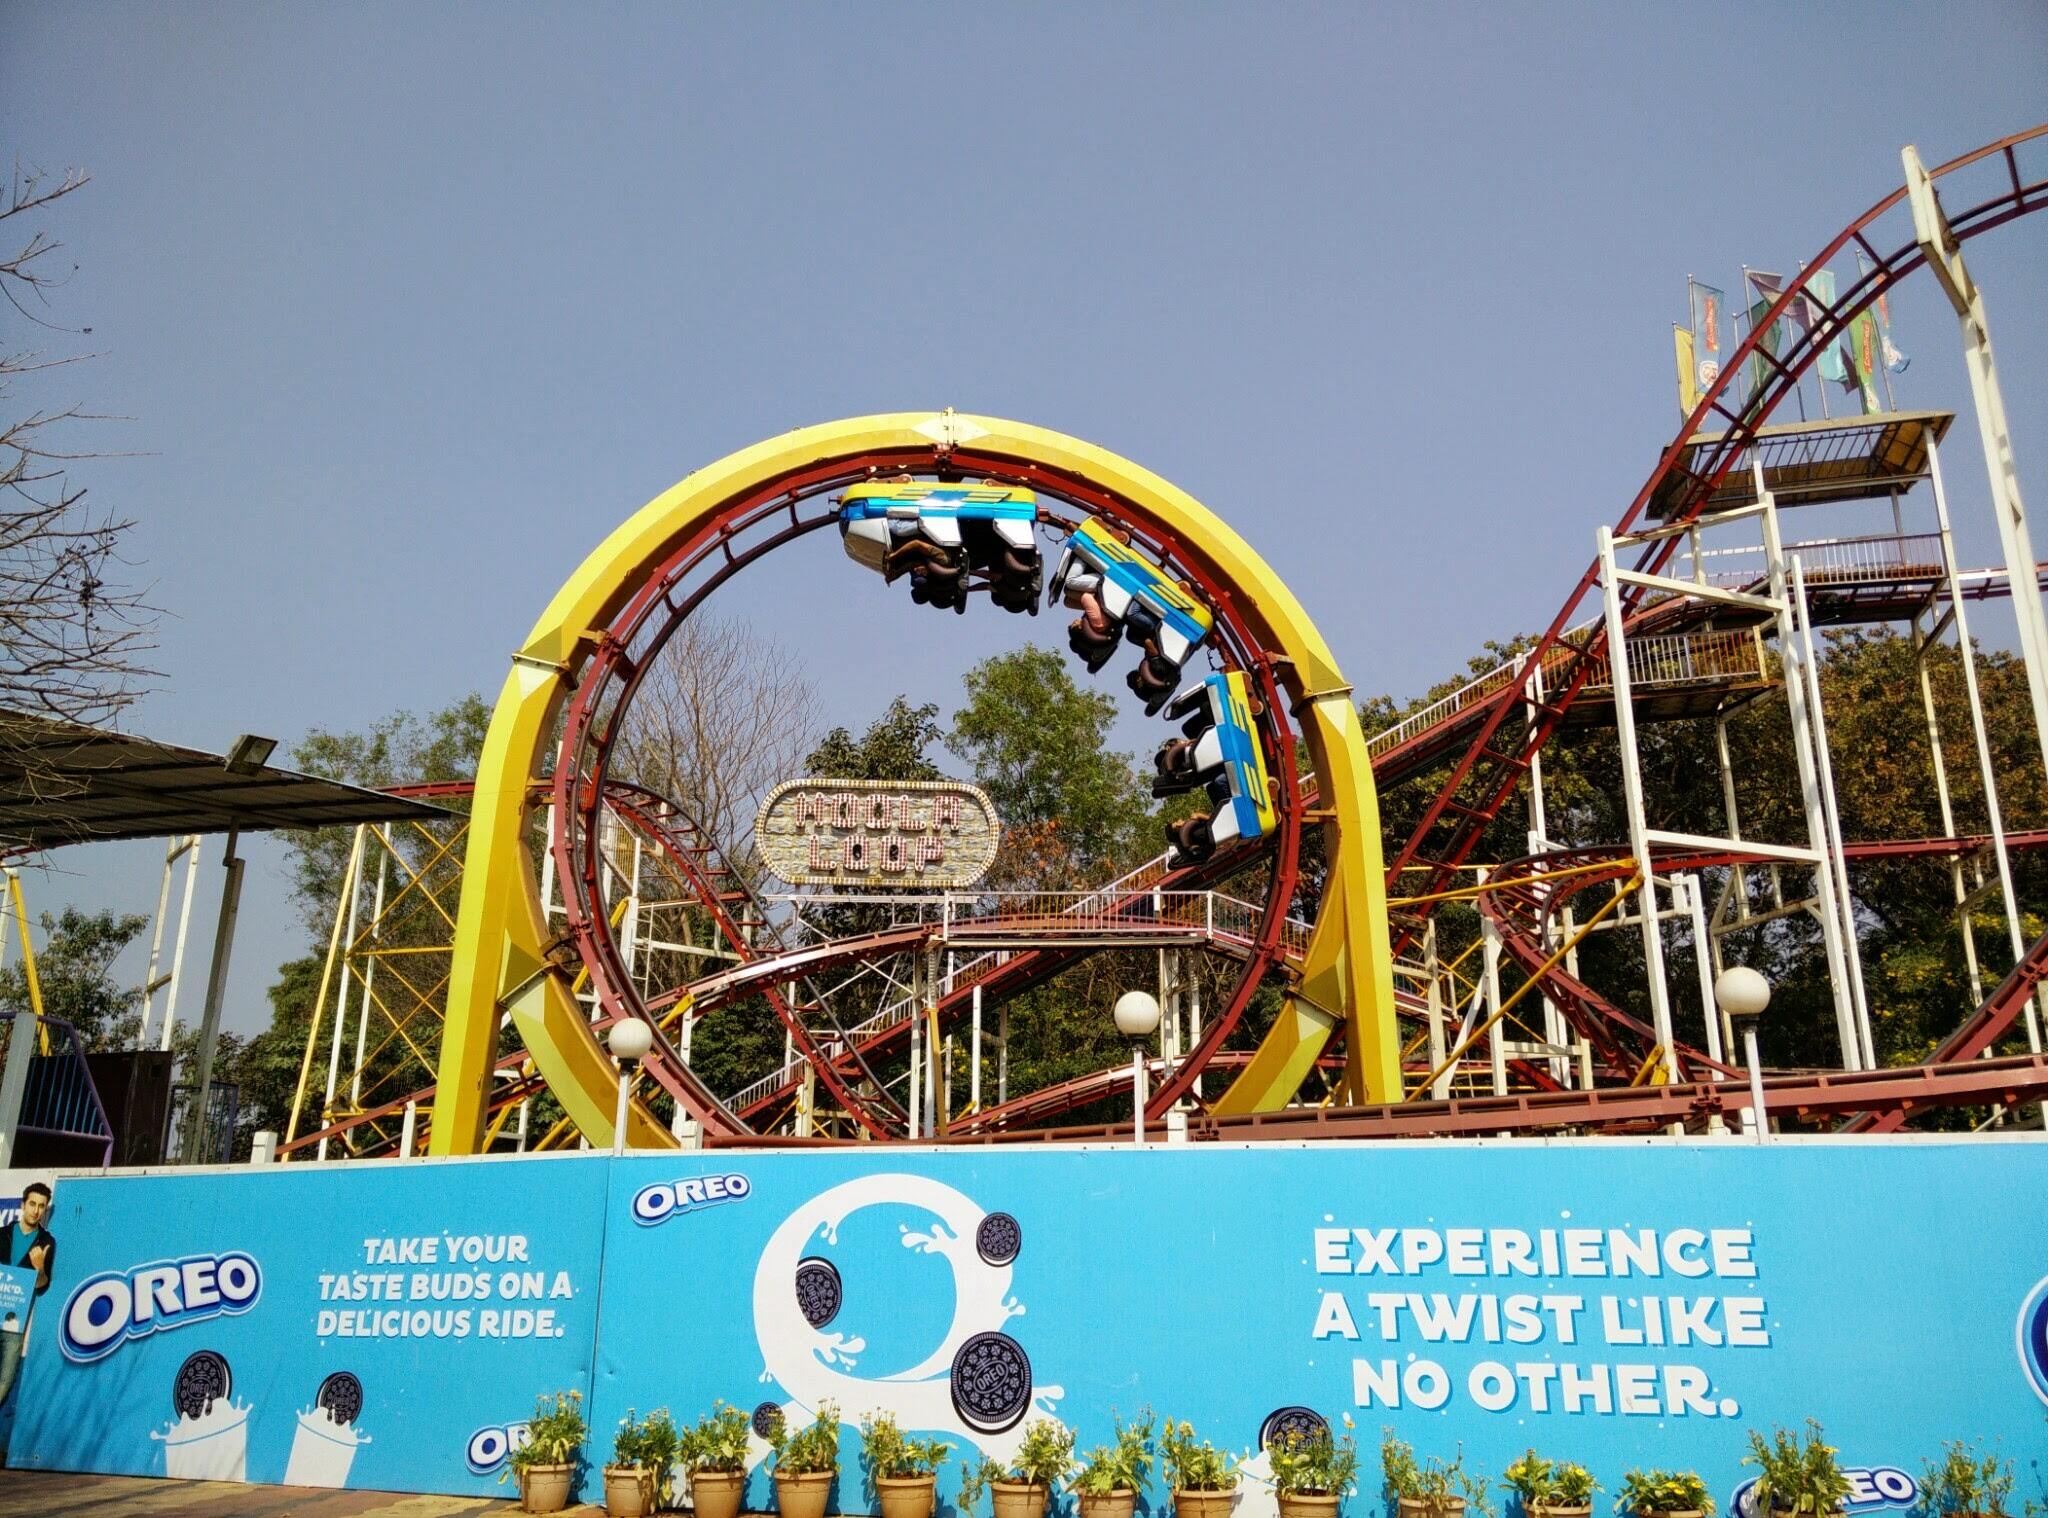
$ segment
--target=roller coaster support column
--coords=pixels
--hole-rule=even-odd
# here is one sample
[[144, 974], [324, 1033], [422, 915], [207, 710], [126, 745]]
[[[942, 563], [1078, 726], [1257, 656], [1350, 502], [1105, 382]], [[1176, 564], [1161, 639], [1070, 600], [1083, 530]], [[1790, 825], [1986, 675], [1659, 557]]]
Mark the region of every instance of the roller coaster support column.
[[1603, 523], [1596, 532], [1605, 612], [1609, 677], [1615, 712], [1631, 853], [1640, 863], [1644, 885], [1639, 904], [1653, 1023], [1667, 1085], [1679, 1079], [1664, 964], [1661, 926], [1656, 903], [1656, 888], [1646, 817], [1620, 592], [1620, 578], [1612, 530]]
[[[1806, 682], [1787, 667], [1785, 685], [1797, 769], [1807, 825], [1808, 849], [1792, 852], [1813, 865], [1815, 892], [1838, 1027], [1838, 1036], [1846, 1070], [1860, 1068], [1860, 1043], [1846, 957], [1857, 950], [1853, 934], [1845, 935], [1835, 896], [1834, 875], [1824, 848], [1828, 833], [1817, 765], [1813, 754]], [[1798, 633], [1790, 600], [1789, 579], [1774, 498], [1765, 486], [1761, 461], [1752, 464], [1755, 491], [1760, 508], [1772, 609], [1775, 615], [1781, 658], [1788, 664], [1797, 657]]]
[[[2009, 943], [2016, 963], [2025, 957], [2027, 946], [2022, 930], [1996, 776], [1990, 749], [1973, 646], [1968, 629], [1967, 614], [1956, 567], [1950, 517], [1948, 512], [1937, 445], [1929, 440], [1929, 473], [1941, 542], [1946, 588], [1957, 640], [1972, 721], [1973, 737], [1997, 873], [2004, 900]], [[2025, 1018], [2031, 1052], [2041, 1053], [2040, 991], [2028, 1004]], [[1984, 995], [1984, 987], [1974, 979], [1970, 990], [1973, 1003]], [[1959, 901], [1959, 912], [1966, 922], [1971, 902], [1966, 896]], [[1939, 623], [1930, 634], [1930, 643], [1940, 636]], [[1938, 734], [1929, 704], [1930, 731]], [[1944, 821], [1953, 830], [1953, 824], [1945, 810]], [[1921, 679], [1927, 681], [1923, 663]]]
[[1988, 471], [1993, 508], [2005, 554], [2010, 588], [2044, 765], [2048, 767], [2048, 616], [2044, 616], [2035, 558], [2017, 476], [2017, 468], [1990, 339], [1983, 297], [1970, 273], [1916, 147], [1908, 145], [1901, 154], [1917, 243], [1958, 314], [1975, 408]]

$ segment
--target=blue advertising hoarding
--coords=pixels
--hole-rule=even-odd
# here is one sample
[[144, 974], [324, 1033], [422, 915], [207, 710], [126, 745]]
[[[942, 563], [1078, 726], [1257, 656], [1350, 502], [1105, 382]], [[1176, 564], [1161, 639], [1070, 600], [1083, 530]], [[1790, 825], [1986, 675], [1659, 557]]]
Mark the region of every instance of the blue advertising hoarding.
[[603, 1210], [601, 1172], [570, 1160], [510, 1164], [305, 1166], [61, 1179], [48, 1225], [60, 1243], [58, 1271], [35, 1313], [9, 1459], [39, 1468], [427, 1491], [488, 1490], [491, 1479], [472, 1474], [468, 1451], [473, 1432], [523, 1419], [538, 1389], [586, 1385], [595, 1340]]
[[[1912, 1478], [1945, 1438], [1980, 1438], [2020, 1464], [2020, 1497], [2048, 1498], [2048, 1143], [2014, 1140], [1749, 1143], [1623, 1142], [703, 1152], [241, 1171], [62, 1181], [51, 1225], [63, 1246], [23, 1378], [13, 1460], [34, 1466], [452, 1492], [489, 1492], [539, 1393], [585, 1391], [597, 1466], [628, 1409], [693, 1419], [723, 1398], [768, 1427], [835, 1404], [844, 1423], [837, 1511], [872, 1510], [860, 1480], [857, 1420], [872, 1410], [997, 1460], [1014, 1452], [1031, 1417], [1073, 1426], [1083, 1448], [1109, 1437], [1111, 1412], [1172, 1414], [1248, 1462], [1235, 1518], [1265, 1518], [1274, 1505], [1259, 1444], [1270, 1429], [1349, 1414], [1367, 1446], [1389, 1425], [1425, 1455], [1456, 1452], [1493, 1480], [1526, 1448], [1589, 1465], [1610, 1494], [1630, 1466], [1698, 1469], [1725, 1506], [1739, 1491], [1746, 1430], [1819, 1418], [1852, 1474], [1854, 1511], [1910, 1507]], [[749, 1507], [772, 1507], [759, 1435]], [[1352, 1515], [1382, 1512], [1373, 1461]]]

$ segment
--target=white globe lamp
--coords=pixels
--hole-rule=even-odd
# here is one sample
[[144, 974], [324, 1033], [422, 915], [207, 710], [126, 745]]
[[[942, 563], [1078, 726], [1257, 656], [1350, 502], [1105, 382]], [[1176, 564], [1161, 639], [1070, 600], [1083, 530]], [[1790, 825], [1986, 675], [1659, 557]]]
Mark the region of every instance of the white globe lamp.
[[1120, 995], [1113, 1008], [1113, 1018], [1117, 1030], [1130, 1044], [1132, 1059], [1133, 1124], [1135, 1144], [1145, 1144], [1144, 1121], [1148, 1096], [1145, 1043], [1159, 1027], [1161, 1015], [1158, 999], [1145, 991], [1133, 990]]
[[619, 1068], [614, 1134], [612, 1152], [616, 1155], [624, 1153], [632, 1083], [639, 1064], [653, 1047], [653, 1030], [643, 1019], [628, 1016], [612, 1024], [607, 1033], [607, 1045]]
[[1751, 1103], [1748, 1120], [1751, 1133], [1757, 1142], [1765, 1142], [1769, 1133], [1757, 1039], [1758, 1023], [1770, 1000], [1771, 988], [1766, 978], [1752, 967], [1730, 966], [1719, 975], [1714, 984], [1715, 1001], [1731, 1022], [1741, 1030], [1750, 1085]]

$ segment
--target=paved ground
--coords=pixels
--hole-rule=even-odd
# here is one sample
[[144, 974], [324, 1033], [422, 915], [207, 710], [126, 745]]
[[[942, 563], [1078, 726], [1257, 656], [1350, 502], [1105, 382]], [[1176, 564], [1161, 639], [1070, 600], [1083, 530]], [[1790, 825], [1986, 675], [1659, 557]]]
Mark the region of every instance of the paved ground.
[[[0, 1514], [7, 1518], [175, 1518], [470, 1518], [517, 1513], [517, 1501], [373, 1492], [323, 1492], [299, 1488], [0, 1470]], [[578, 1506], [567, 1510], [575, 1518], [599, 1518], [602, 1506]]]

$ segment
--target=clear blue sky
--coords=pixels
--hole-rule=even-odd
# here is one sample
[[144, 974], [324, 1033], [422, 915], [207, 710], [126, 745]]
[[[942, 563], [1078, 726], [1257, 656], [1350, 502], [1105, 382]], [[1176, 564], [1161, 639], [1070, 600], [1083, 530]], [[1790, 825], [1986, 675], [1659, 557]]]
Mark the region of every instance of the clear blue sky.
[[[783, 428], [849, 414], [947, 405], [1036, 421], [1102, 442], [1188, 487], [1241, 528], [1310, 606], [1358, 689], [1412, 696], [1479, 646], [1545, 622], [1676, 426], [1669, 333], [1691, 272], [1733, 291], [1741, 264], [1787, 271], [1896, 183], [1902, 143], [1936, 162], [2048, 117], [2048, 10], [2039, 5], [1792, 7], [909, 6], [83, 6], [12, 3], [0, 10], [0, 144], [23, 161], [95, 175], [53, 225], [80, 266], [57, 314], [92, 329], [96, 363], [63, 371], [53, 398], [124, 416], [79, 477], [103, 505], [139, 519], [131, 548], [164, 608], [160, 685], [126, 725], [214, 749], [242, 730], [293, 738], [495, 687], [543, 601], [606, 528], [692, 468]], [[1020, 633], [980, 606], [941, 651], [911, 641], [931, 626], [820, 542], [734, 605], [803, 650], [836, 718], [860, 722], [898, 688], [951, 705], [960, 668]], [[1970, 248], [1990, 303], [2028, 493], [2048, 511], [2048, 226], [2024, 221]], [[228, 1025], [258, 1026], [273, 966], [298, 945], [277, 844], [256, 843]], [[1896, 303], [1903, 407], [1966, 403], [1953, 317], [1924, 277]], [[151, 847], [69, 850], [31, 889], [38, 905], [154, 902]], [[1960, 427], [1948, 470], [1968, 558], [1994, 561], [1980, 458]]]

